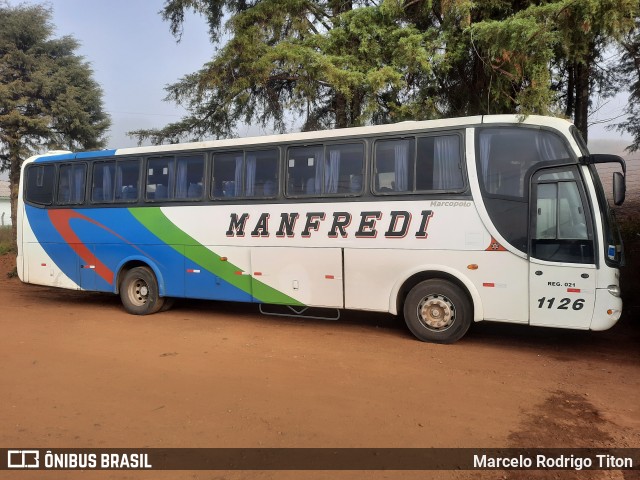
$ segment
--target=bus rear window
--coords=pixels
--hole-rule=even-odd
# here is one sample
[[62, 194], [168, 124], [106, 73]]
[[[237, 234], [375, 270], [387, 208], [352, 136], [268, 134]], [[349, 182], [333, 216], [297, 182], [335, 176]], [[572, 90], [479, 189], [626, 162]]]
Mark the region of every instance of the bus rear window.
[[30, 165], [27, 170], [27, 180], [25, 196], [27, 202], [42, 205], [51, 205], [53, 202], [53, 191], [55, 175], [55, 165]]

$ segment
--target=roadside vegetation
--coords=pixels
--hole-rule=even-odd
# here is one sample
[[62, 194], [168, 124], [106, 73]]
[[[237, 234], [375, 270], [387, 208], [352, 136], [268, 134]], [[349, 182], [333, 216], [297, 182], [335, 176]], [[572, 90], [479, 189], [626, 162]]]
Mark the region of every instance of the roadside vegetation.
[[10, 226], [0, 226], [0, 256], [5, 254], [15, 252], [14, 242], [12, 236], [12, 230]]
[[[14, 255], [17, 253], [12, 229], [11, 226], [0, 226], [0, 256], [9, 255]], [[12, 278], [17, 276], [17, 269], [15, 264], [12, 269], [7, 273], [7, 277]]]
[[[623, 309], [623, 316], [636, 316], [640, 309], [640, 298], [637, 294], [640, 288], [640, 209], [635, 209], [635, 213], [626, 215], [620, 218], [620, 228], [625, 250], [625, 265], [621, 270], [621, 276], [620, 283], [622, 292], [622, 296], [625, 303]], [[639, 320], [631, 318], [634, 321]]]

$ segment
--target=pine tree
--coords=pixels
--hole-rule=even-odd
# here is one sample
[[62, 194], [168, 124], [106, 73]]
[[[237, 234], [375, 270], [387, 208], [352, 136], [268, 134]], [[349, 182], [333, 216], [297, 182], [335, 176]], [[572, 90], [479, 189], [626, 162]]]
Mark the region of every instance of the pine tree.
[[[289, 121], [307, 130], [490, 113], [555, 114], [574, 118], [586, 139], [589, 108], [593, 94], [613, 95], [621, 85], [601, 68], [607, 47], [620, 41], [631, 28], [640, 10], [637, 0], [487, 0], [479, 3], [468, 0], [303, 0], [167, 0], [162, 13], [179, 39], [187, 10], [191, 9], [207, 17], [212, 41], [219, 47], [211, 61], [200, 70], [167, 87], [167, 100], [182, 104], [190, 112], [184, 119], [163, 128], [130, 132], [140, 139], [158, 143], [215, 136], [231, 136], [237, 123], [257, 123], [284, 132]], [[221, 36], [225, 25], [229, 36]]]
[[101, 90], [92, 77], [92, 71], [88, 63], [75, 53], [79, 44], [73, 37], [52, 38], [54, 29], [51, 20], [52, 13], [50, 8], [40, 5], [24, 5], [14, 7], [0, 4], [0, 170], [9, 171], [11, 194], [11, 217], [15, 239], [16, 219], [16, 205], [21, 164], [28, 157], [45, 149], [95, 149], [104, 146], [104, 135], [110, 125], [109, 117], [103, 110]]
[[628, 33], [622, 44], [622, 59], [621, 66], [618, 70], [621, 81], [626, 83], [630, 94], [629, 101], [625, 110], [627, 116], [626, 120], [617, 125], [617, 130], [632, 134], [632, 143], [628, 148], [629, 151], [634, 152], [640, 150], [640, 18], [636, 20], [636, 28]]

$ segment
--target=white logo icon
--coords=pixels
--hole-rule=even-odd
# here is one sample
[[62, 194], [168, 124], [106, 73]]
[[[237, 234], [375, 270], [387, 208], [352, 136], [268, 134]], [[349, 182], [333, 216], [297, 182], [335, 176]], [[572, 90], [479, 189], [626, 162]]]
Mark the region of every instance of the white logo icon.
[[8, 468], [23, 468], [39, 468], [39, 450], [8, 450], [7, 464]]

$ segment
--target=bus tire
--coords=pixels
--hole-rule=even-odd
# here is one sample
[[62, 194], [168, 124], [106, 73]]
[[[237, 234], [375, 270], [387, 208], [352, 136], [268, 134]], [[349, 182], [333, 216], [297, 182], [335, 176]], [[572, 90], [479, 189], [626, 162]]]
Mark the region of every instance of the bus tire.
[[124, 276], [119, 289], [122, 303], [126, 311], [131, 314], [138, 315], [146, 315], [158, 312], [164, 306], [164, 297], [160, 297], [157, 280], [153, 272], [147, 267], [135, 267], [128, 271]]
[[174, 297], [163, 297], [164, 301], [163, 305], [159, 311], [164, 312], [170, 310], [175, 304], [176, 298]]
[[471, 325], [472, 313], [472, 308], [469, 298], [459, 287], [448, 281], [440, 279], [429, 279], [419, 283], [410, 290], [404, 302], [403, 310], [405, 321], [409, 329], [419, 340], [424, 341], [447, 344], [453, 343], [463, 337]]

